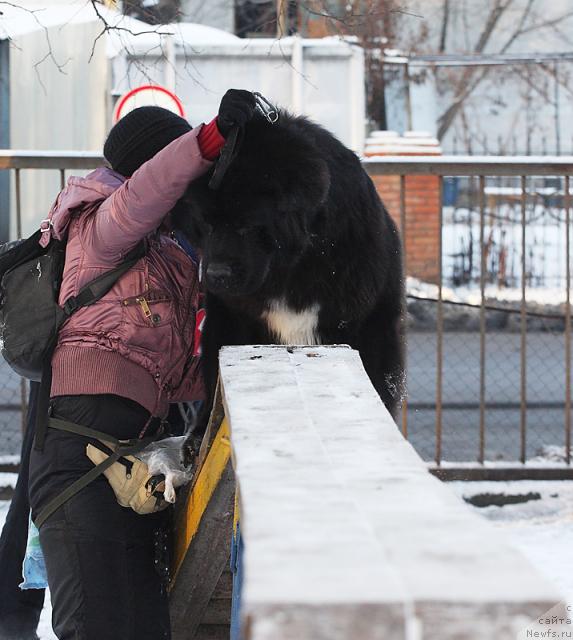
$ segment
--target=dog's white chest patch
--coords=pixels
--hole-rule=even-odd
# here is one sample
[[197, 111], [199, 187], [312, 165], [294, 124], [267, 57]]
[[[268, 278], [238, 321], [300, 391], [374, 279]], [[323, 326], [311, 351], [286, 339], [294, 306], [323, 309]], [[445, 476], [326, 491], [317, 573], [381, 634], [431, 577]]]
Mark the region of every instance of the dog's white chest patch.
[[271, 333], [278, 339], [281, 344], [310, 345], [320, 344], [317, 333], [318, 321], [320, 307], [317, 303], [302, 311], [295, 311], [289, 307], [283, 300], [276, 300], [271, 302], [269, 309], [262, 314], [262, 318], [266, 323]]

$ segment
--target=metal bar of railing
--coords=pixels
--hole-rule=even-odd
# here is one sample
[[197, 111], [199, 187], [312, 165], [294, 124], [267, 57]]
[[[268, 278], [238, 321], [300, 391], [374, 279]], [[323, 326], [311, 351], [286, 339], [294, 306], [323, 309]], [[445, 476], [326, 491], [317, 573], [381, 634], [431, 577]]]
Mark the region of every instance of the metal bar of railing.
[[485, 249], [485, 212], [486, 208], [485, 197], [485, 177], [480, 175], [479, 180], [480, 206], [480, 379], [479, 402], [479, 448], [478, 461], [483, 464], [485, 459], [485, 390], [486, 386], [485, 377], [485, 340], [486, 328], [485, 305], [486, 252]]
[[438, 467], [441, 463], [442, 455], [442, 414], [443, 364], [443, 294], [442, 286], [443, 268], [443, 242], [442, 238], [443, 220], [443, 178], [440, 176], [438, 194], [439, 201], [438, 252], [438, 291], [437, 314], [437, 345], [436, 398], [436, 427], [435, 460]]
[[60, 169], [60, 189], [62, 189], [63, 190], [65, 186], [65, 169], [61, 168], [63, 169]]
[[[409, 156], [386, 156], [382, 159], [375, 156], [363, 159], [363, 166], [371, 175], [427, 175], [450, 176], [521, 176], [525, 175], [546, 176], [563, 176], [573, 174], [573, 156], [473, 156], [469, 157], [451, 156]], [[88, 169], [100, 167], [105, 161], [101, 152], [52, 151], [40, 151], [0, 150], [0, 169]]]
[[370, 175], [426, 175], [449, 176], [515, 176], [520, 177], [524, 175], [545, 176], [573, 175], [573, 156], [546, 157], [542, 156], [514, 156], [510, 157], [490, 156], [481, 156], [461, 157], [451, 156], [421, 157], [387, 156], [380, 158], [373, 156], [363, 160], [363, 165]]
[[21, 205], [21, 182], [20, 169], [15, 169], [15, 192], [16, 214], [16, 228], [17, 238], [22, 238], [22, 228]]
[[27, 422], [26, 418], [27, 414], [28, 394], [27, 383], [25, 378], [20, 378], [20, 400], [21, 422], [21, 431], [23, 437], [27, 427]]
[[[407, 269], [406, 238], [406, 210], [405, 195], [406, 191], [405, 176], [401, 174], [400, 179], [400, 223], [402, 250], [402, 262], [404, 278], [406, 278]], [[408, 411], [407, 390], [405, 387], [404, 392], [404, 399], [402, 405], [401, 422], [403, 438], [408, 438]], [[404, 364], [404, 370], [407, 371], [407, 347], [403, 349]], [[406, 286], [404, 282], [404, 296], [406, 293]], [[408, 308], [404, 299], [404, 309]], [[407, 386], [407, 378], [403, 383]]]
[[527, 379], [526, 366], [527, 362], [526, 357], [526, 332], [527, 326], [526, 303], [526, 279], [527, 275], [526, 268], [526, 176], [521, 176], [521, 221], [522, 225], [521, 242], [521, 295], [520, 318], [520, 414], [520, 461], [525, 464], [526, 456], [526, 450], [527, 390], [526, 385]]
[[41, 151], [0, 150], [0, 169], [90, 169], [94, 169], [102, 165], [105, 161], [101, 153], [97, 152], [55, 151], [53, 152]]
[[571, 314], [570, 279], [570, 217], [571, 211], [570, 180], [569, 176], [565, 176], [564, 182], [565, 198], [564, 202], [565, 206], [566, 242], [566, 294], [565, 317], [565, 458], [567, 466], [571, 464]]
[[[16, 230], [18, 238], [22, 238], [22, 217], [21, 194], [21, 180], [20, 169], [15, 169], [15, 193], [16, 215]], [[26, 427], [26, 415], [27, 395], [26, 382], [24, 378], [21, 378], [20, 383], [20, 397], [21, 419], [21, 433], [24, 434]]]

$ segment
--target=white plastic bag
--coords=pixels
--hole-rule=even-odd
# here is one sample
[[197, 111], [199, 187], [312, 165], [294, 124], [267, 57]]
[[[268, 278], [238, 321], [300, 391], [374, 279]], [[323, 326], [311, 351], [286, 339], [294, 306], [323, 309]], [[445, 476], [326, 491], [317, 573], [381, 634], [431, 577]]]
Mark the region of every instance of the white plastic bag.
[[182, 486], [190, 482], [193, 476], [193, 470], [182, 466], [181, 452], [186, 436], [178, 436], [163, 439], [152, 443], [135, 456], [147, 464], [151, 476], [164, 475], [165, 479], [165, 485], [164, 498], [167, 502], [174, 503], [176, 498], [175, 488]]
[[22, 570], [23, 581], [19, 586], [21, 590], [32, 589], [43, 589], [48, 587], [46, 570], [44, 556], [40, 545], [39, 532], [37, 528], [30, 518], [29, 523], [27, 545]]

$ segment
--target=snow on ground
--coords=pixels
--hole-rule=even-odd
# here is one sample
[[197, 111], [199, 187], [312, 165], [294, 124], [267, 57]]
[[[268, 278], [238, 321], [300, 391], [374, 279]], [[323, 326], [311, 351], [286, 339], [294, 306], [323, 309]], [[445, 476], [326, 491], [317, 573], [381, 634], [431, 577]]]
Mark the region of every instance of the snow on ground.
[[[565, 302], [567, 290], [563, 287], [526, 287], [526, 302], [542, 305], [556, 305]], [[442, 286], [442, 300], [478, 305], [482, 299], [478, 285], [470, 287], [461, 287], [451, 288], [446, 286]], [[511, 287], [501, 288], [496, 285], [487, 284], [485, 288], [485, 299], [511, 303], [520, 302], [522, 296], [521, 287]], [[412, 277], [407, 277], [407, 294], [425, 298], [438, 299], [438, 285], [424, 282]]]
[[[561, 590], [569, 602], [573, 603], [573, 511], [573, 481], [514, 481], [510, 482], [452, 482], [447, 484], [460, 496], [467, 498], [482, 494], [517, 496], [529, 494], [539, 494], [541, 499], [533, 500], [518, 504], [507, 504], [503, 506], [470, 507], [491, 521], [492, 525], [504, 531], [510, 542], [522, 552], [534, 566]], [[51, 629], [50, 618], [51, 610], [48, 598], [40, 621], [39, 636], [41, 640], [57, 640]], [[9, 503], [0, 500], [0, 527], [4, 523]]]
[[38, 629], [38, 635], [40, 640], [58, 640], [53, 632], [51, 622], [51, 605], [49, 597], [49, 591], [46, 591], [46, 599], [43, 611], [42, 612]]
[[0, 472], [0, 489], [8, 487], [15, 487], [18, 475], [17, 473], [4, 472]]
[[569, 602], [573, 603], [573, 481], [527, 481], [491, 482], [452, 482], [447, 484], [461, 497], [470, 497], [479, 494], [505, 494], [511, 496], [539, 493], [542, 498], [517, 504], [508, 504], [501, 506], [471, 507], [491, 521], [493, 525], [505, 532], [511, 543], [519, 549], [530, 561], [533, 565], [562, 591]]

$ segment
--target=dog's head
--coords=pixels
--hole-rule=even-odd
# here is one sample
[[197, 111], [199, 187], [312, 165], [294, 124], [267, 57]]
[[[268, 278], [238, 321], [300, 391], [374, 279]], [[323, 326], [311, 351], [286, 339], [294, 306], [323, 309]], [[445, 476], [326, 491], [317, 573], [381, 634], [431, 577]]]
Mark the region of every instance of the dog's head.
[[219, 189], [215, 191], [208, 188], [210, 173], [194, 182], [177, 208], [174, 218], [175, 224], [201, 252], [207, 288], [213, 293], [228, 296], [252, 295], [260, 290], [270, 279], [296, 263], [311, 241], [311, 233], [317, 231], [320, 211], [326, 201], [330, 184], [330, 175], [327, 164], [316, 147], [305, 136], [306, 121], [283, 114], [278, 124], [270, 124], [262, 117], [257, 117], [246, 127], [240, 149], [227, 171]]

